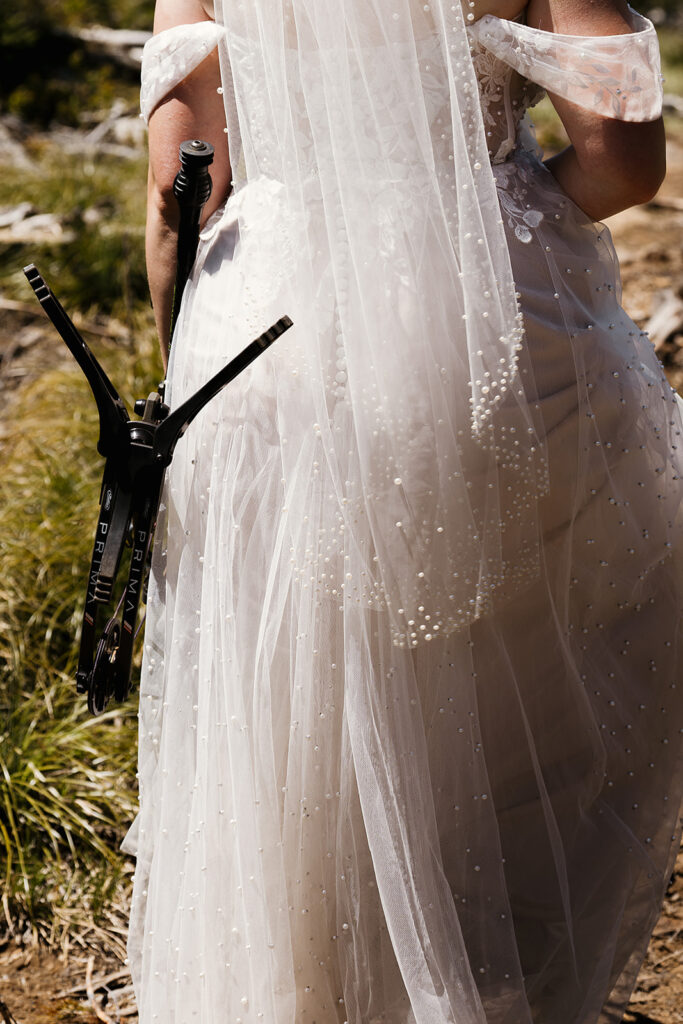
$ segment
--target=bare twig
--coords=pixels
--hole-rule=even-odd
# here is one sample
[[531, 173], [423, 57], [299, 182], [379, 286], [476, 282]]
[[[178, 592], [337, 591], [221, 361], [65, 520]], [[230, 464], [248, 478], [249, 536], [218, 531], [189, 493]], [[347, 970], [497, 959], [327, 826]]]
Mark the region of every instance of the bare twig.
[[[98, 990], [125, 978], [130, 978], [130, 971], [126, 968], [108, 975], [94, 982], [90, 981], [94, 990]], [[76, 985], [71, 988], [60, 993], [58, 998], [67, 998], [70, 996], [87, 990], [87, 985], [85, 981], [83, 983]]]
[[11, 914], [10, 915], [8, 895], [6, 891], [2, 895], [2, 905], [3, 911], [8, 928], [8, 933], [10, 936], [14, 934], [14, 927]]
[[99, 1020], [107, 1024], [118, 1024], [118, 1022], [108, 1015], [104, 1009], [97, 1003], [93, 984], [92, 975], [95, 957], [91, 955], [88, 960], [86, 972], [86, 994], [90, 1005]]
[[658, 969], [664, 964], [673, 959], [680, 959], [683, 955], [683, 949], [674, 950], [656, 961], [653, 966]]

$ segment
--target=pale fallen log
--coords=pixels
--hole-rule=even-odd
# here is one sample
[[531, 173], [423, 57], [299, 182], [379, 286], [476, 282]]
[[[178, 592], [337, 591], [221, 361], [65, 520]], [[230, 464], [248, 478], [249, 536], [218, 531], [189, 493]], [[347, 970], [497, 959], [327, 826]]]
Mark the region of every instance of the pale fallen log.
[[683, 331], [683, 299], [679, 293], [670, 288], [659, 293], [654, 300], [656, 308], [645, 327], [646, 332], [648, 333], [656, 351], [660, 351], [670, 338], [676, 334]]
[[90, 133], [64, 127], [60, 127], [51, 131], [48, 136], [50, 142], [57, 146], [64, 153], [70, 155], [92, 156], [105, 155], [128, 160], [140, 158], [141, 147], [137, 145], [129, 145], [117, 142], [99, 141], [91, 141], [88, 137]]
[[663, 196], [657, 196], [646, 204], [647, 207], [657, 209], [668, 209], [683, 212], [683, 198]]
[[46, 213], [36, 213], [15, 220], [8, 226], [0, 229], [0, 242], [19, 243], [34, 243], [38, 244], [49, 242], [63, 244], [74, 240], [75, 234], [72, 229], [65, 227], [57, 215]]
[[0, 164], [8, 165], [23, 170], [30, 171], [35, 169], [35, 163], [28, 155], [20, 139], [18, 139], [12, 125], [12, 119], [4, 117], [0, 121]]
[[[112, 319], [102, 324], [87, 320], [75, 312], [72, 318], [74, 323], [81, 332], [105, 338], [118, 340], [130, 338], [130, 331], [123, 324], [116, 320]], [[0, 309], [29, 315], [47, 321], [41, 307], [36, 303], [27, 303], [10, 299], [0, 295]]]
[[678, 116], [683, 116], [683, 98], [674, 94], [666, 93], [663, 97], [663, 108], [665, 113], [672, 113]]
[[151, 32], [131, 30], [119, 30], [101, 26], [92, 26], [85, 28], [62, 30], [63, 34], [78, 39], [89, 47], [126, 66], [134, 68], [139, 68], [142, 56], [142, 49], [147, 39], [151, 36]]
[[35, 208], [31, 202], [25, 201], [13, 206], [0, 208], [0, 229], [10, 228], [15, 224], [25, 219], [36, 212]]
[[134, 111], [124, 100], [117, 99], [109, 111], [99, 113], [92, 128], [86, 132], [83, 142], [95, 146], [102, 144], [128, 145], [143, 148], [146, 136], [146, 127], [135, 107]]

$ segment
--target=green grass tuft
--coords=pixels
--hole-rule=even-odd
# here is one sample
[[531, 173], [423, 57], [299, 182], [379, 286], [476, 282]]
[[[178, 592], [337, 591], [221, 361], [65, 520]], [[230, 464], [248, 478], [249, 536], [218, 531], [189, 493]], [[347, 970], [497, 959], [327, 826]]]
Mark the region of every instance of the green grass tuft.
[[[93, 720], [72, 683], [77, 659], [77, 639], [97, 510], [98, 488], [102, 462], [96, 451], [97, 427], [95, 405], [78, 368], [72, 372], [52, 370], [22, 392], [12, 419], [22, 427], [0, 450], [0, 722], [0, 890], [6, 926], [14, 934], [29, 931], [49, 943], [95, 944], [123, 956], [129, 864], [118, 848], [136, 810], [135, 771], [136, 699]], [[109, 345], [99, 354], [114, 380], [125, 379], [129, 390], [146, 392], [159, 376], [150, 331], [136, 353]]]
[[126, 161], [103, 155], [90, 158], [70, 157], [65, 165], [64, 154], [49, 144], [34, 146], [35, 171], [6, 168], [0, 181], [0, 208], [28, 201], [38, 214], [56, 214], [70, 240], [56, 242], [0, 243], [0, 280], [4, 294], [16, 300], [30, 301], [30, 291], [20, 268], [33, 261], [58, 293], [62, 304], [73, 310], [91, 311], [130, 321], [135, 309], [148, 307], [149, 297], [145, 274], [143, 232], [145, 200], [146, 155], [141, 154], [139, 159]]

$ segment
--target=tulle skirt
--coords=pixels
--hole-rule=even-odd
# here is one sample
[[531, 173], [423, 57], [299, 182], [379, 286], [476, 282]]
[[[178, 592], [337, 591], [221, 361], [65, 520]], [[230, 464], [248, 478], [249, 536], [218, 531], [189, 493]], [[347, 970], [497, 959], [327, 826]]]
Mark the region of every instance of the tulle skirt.
[[[682, 414], [649, 342], [621, 309], [618, 268], [608, 230], [587, 220], [533, 157], [523, 155], [495, 170], [526, 333], [522, 370], [536, 395], [548, 456], [551, 489], [541, 501], [540, 569], [511, 597], [500, 596], [475, 623], [410, 650], [393, 646], [384, 611], [344, 592], [334, 494], [317, 432], [284, 435], [279, 401], [282, 373], [295, 374], [284, 337], [205, 410], [176, 448], [157, 528], [141, 689], [140, 752], [141, 810], [127, 843], [138, 855], [129, 947], [142, 1024], [252, 1024], [471, 1024], [583, 1024], [620, 1019], [646, 947], [678, 845], [683, 694], [680, 676]], [[282, 312], [278, 268], [270, 264], [267, 241], [249, 221], [244, 192], [269, 189], [258, 181], [230, 199], [204, 233], [173, 348], [170, 394], [175, 405]], [[445, 285], [436, 278], [421, 299], [427, 309]], [[341, 410], [331, 424], [345, 442], [349, 427]]]

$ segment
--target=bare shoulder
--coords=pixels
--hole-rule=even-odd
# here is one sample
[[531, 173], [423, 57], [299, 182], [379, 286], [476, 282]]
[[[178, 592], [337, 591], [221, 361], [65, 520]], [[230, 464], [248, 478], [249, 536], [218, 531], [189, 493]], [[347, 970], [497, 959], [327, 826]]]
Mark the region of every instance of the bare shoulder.
[[154, 31], [159, 32], [178, 25], [195, 23], [213, 19], [213, 0], [156, 0], [154, 23]]
[[563, 34], [573, 34], [591, 36], [625, 34], [632, 30], [627, 0], [530, 0], [527, 10], [527, 22], [534, 27]]

